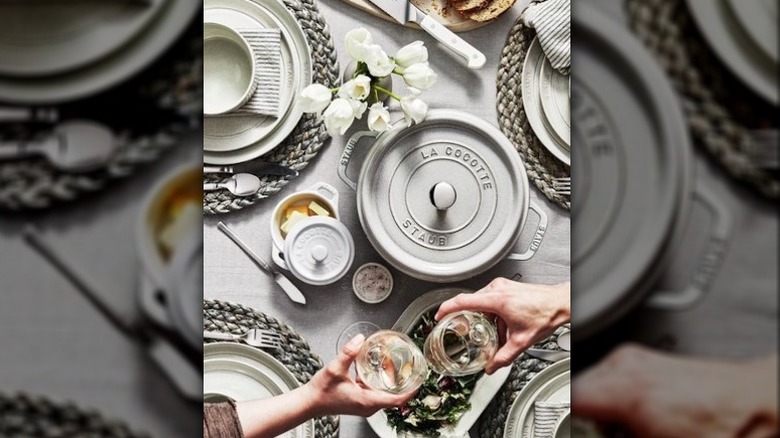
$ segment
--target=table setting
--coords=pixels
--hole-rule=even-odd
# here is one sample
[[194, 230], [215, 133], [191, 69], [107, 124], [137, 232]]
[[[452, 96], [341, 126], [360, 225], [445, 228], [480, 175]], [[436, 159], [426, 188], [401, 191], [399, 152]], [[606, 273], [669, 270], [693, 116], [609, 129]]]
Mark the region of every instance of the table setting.
[[[290, 161], [295, 135], [279, 141], [273, 127], [260, 142], [240, 149], [242, 142], [223, 142], [237, 152], [209, 151], [211, 138], [206, 132], [204, 166], [233, 166], [232, 172], [204, 175], [204, 319], [206, 402], [269, 397], [306, 383], [353, 335], [364, 334], [368, 339], [355, 365], [363, 380], [380, 386], [396, 381], [389, 391], [422, 384], [426, 395], [435, 388], [423, 379], [432, 359], [419, 331], [443, 301], [459, 293], [476, 291], [497, 276], [550, 284], [569, 279], [568, 208], [534, 189], [517, 138], [509, 138], [496, 117], [495, 80], [500, 42], [490, 44], [493, 55], [488, 57], [487, 32], [476, 40], [468, 37], [495, 24], [477, 20], [478, 13], [504, 15], [503, 30], [527, 8], [529, 2], [459, 5], [463, 12], [444, 13], [438, 4], [415, 3], [414, 8], [364, 3], [351, 10], [325, 2], [305, 6], [319, 10], [333, 59], [328, 69], [313, 56], [309, 82], [276, 74], [282, 89], [290, 80], [294, 111], [317, 123], [318, 143], [308, 146], [310, 157], [296, 163]], [[287, 436], [375, 436], [391, 438], [398, 436], [503, 436], [508, 423], [536, 420], [524, 410], [539, 400], [537, 428], [522, 426], [524, 436], [566, 436], [567, 386], [553, 396], [530, 394], [516, 414], [508, 415], [519, 390], [550, 364], [567, 369], [568, 353], [555, 342], [559, 335], [571, 336], [568, 325], [492, 376], [474, 374], [458, 378], [458, 385], [475, 390], [450, 421], [426, 420], [426, 426], [409, 427], [407, 411], [380, 412], [367, 420], [353, 417], [320, 418], [289, 431]], [[563, 136], [568, 109], [567, 43], [560, 63], [540, 73], [547, 59], [541, 46], [536, 54], [539, 68], [527, 93], [538, 93], [542, 80], [557, 85], [545, 95], [548, 115]], [[235, 89], [221, 94], [237, 97], [224, 114], [205, 115], [206, 126], [256, 120], [286, 123], [285, 105], [278, 105], [278, 116], [239, 114], [245, 94], [264, 87], [241, 82]], [[407, 379], [406, 368], [398, 364], [391, 380], [365, 360], [383, 344], [420, 365]], [[454, 77], [479, 78], [476, 106], [444, 96], [436, 87], [463, 92]], [[534, 140], [560, 169], [555, 196], [567, 197], [568, 164]], [[557, 1], [554, 20], [533, 20], [538, 29], [568, 21], [568, 3]], [[256, 18], [262, 29], [280, 28], [282, 48], [292, 45], [297, 30]], [[208, 10], [232, 7], [207, 1], [204, 24], [228, 12]], [[206, 89], [218, 83], [227, 66], [210, 76], [206, 58]], [[263, 174], [276, 165], [291, 168], [297, 174]], [[569, 379], [556, 368], [536, 380]], [[233, 18], [235, 34], [247, 36], [243, 19]], [[246, 54], [241, 41], [231, 36], [238, 58]], [[384, 11], [387, 22], [367, 16], [373, 8]], [[250, 8], [233, 2], [232, 10], [251, 16]], [[405, 37], [393, 42], [388, 33], [400, 28]], [[254, 58], [245, 71], [270, 61]], [[433, 408], [419, 405], [415, 415], [426, 415]], [[281, 16], [268, 1], [259, 5]], [[306, 21], [296, 21], [309, 38]], [[297, 2], [283, 3], [294, 14]], [[535, 127], [547, 134], [548, 121]], [[442, 42], [444, 31], [458, 35]], [[286, 64], [284, 48], [277, 59]], [[540, 93], [537, 114], [543, 115]], [[279, 192], [279, 199], [263, 200]]]
[[[3, 26], [2, 49], [5, 54], [0, 68], [0, 208], [13, 211], [42, 210], [84, 197], [136, 172], [176, 145], [183, 132], [199, 124], [200, 90], [193, 86], [201, 81], [201, 67], [190, 60], [201, 47], [186, 36], [198, 31], [190, 25], [197, 9], [191, 2], [174, 0], [156, 0], [142, 3], [114, 2], [105, 5], [1, 2]], [[149, 122], [135, 123], [120, 112], [105, 110], [116, 106], [116, 102], [154, 115]]]

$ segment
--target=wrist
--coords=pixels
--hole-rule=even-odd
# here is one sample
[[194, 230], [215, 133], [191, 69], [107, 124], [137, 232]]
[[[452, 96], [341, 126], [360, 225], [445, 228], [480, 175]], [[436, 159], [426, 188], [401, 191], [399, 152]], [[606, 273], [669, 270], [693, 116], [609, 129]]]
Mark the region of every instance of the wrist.
[[550, 319], [553, 327], [558, 327], [566, 323], [570, 322], [571, 318], [570, 281], [556, 285], [554, 288], [554, 298], [552, 301], [553, 304], [552, 315]]
[[326, 404], [322, 396], [322, 392], [317, 389], [313, 381], [310, 381], [299, 388], [301, 395], [301, 401], [305, 406], [305, 410], [310, 413], [312, 417], [317, 417], [326, 415]]

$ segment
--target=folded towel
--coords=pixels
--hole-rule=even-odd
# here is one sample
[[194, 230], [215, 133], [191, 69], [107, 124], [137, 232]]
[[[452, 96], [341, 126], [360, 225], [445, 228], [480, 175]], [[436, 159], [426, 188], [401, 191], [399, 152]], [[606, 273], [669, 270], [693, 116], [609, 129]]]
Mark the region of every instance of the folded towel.
[[279, 29], [237, 29], [240, 34], [246, 38], [253, 50], [256, 64], [256, 73], [255, 78], [257, 85], [255, 92], [245, 104], [230, 114], [241, 114], [239, 115], [254, 114], [278, 117], [280, 102], [280, 86], [282, 79], [281, 54], [281, 37]]
[[570, 402], [551, 402], [537, 401], [534, 405], [534, 429], [533, 438], [555, 438], [556, 426], [559, 420], [564, 414], [570, 410]]
[[569, 75], [571, 60], [571, 25], [570, 0], [547, 0], [542, 2], [531, 4], [523, 13], [523, 20], [526, 25], [535, 29], [543, 50], [553, 67], [562, 74]]

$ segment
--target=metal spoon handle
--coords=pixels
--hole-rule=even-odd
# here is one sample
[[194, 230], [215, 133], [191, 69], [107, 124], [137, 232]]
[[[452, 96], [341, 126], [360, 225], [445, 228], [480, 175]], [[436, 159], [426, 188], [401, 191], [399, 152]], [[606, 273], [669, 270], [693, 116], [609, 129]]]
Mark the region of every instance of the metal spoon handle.
[[31, 147], [34, 143], [22, 141], [9, 141], [5, 142], [0, 142], [0, 159], [18, 159], [29, 155], [33, 152], [34, 148]]
[[223, 188], [222, 184], [218, 183], [204, 183], [203, 186], [203, 190], [206, 191], [213, 191], [218, 190]]

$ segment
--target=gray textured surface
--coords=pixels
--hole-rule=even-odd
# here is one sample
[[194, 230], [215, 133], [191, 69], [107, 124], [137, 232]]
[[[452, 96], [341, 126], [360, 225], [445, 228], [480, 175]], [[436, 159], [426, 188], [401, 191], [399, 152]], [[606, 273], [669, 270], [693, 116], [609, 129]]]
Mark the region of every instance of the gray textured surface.
[[88, 274], [88, 279], [106, 300], [127, 316], [138, 315], [136, 299], [138, 264], [135, 242], [135, 227], [144, 197], [159, 179], [165, 177], [171, 169], [200, 158], [202, 142], [198, 133], [187, 138], [153, 165], [143, 167], [132, 177], [112, 185], [111, 189], [49, 211], [47, 215], [22, 216], [0, 213], [0, 294], [4, 298], [0, 310], [0, 388], [6, 395], [21, 391], [47, 397], [54, 401], [71, 400], [83, 409], [97, 409], [104, 417], [126, 421], [134, 430], [147, 432], [156, 437], [194, 437], [201, 431], [201, 407], [184, 403], [143, 351], [121, 335], [57, 272], [22, 240], [21, 231], [27, 222], [38, 224], [46, 238], [58, 252], [69, 254], [69, 261], [77, 270]]

